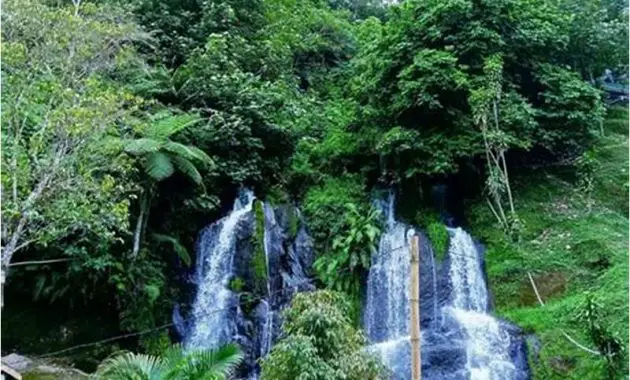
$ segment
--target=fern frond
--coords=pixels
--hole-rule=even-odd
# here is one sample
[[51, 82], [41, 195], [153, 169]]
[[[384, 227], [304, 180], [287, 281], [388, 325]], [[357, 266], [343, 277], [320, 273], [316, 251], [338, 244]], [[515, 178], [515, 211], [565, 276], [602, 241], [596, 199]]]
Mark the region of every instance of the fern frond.
[[214, 166], [214, 160], [207, 154], [202, 150], [198, 148], [195, 146], [189, 145], [188, 147], [197, 160], [206, 164], [206, 165], [210, 165]]
[[143, 162], [145, 171], [149, 176], [157, 181], [163, 180], [169, 177], [173, 174], [175, 169], [172, 162], [170, 157], [166, 154], [161, 152], [155, 152], [148, 154]]
[[124, 151], [129, 154], [138, 156], [145, 155], [151, 153], [156, 152], [162, 147], [162, 143], [156, 140], [149, 138], [140, 138], [138, 139], [129, 140], [124, 142]]
[[177, 169], [179, 171], [184, 174], [194, 182], [197, 184], [202, 184], [202, 177], [201, 175], [193, 163], [187, 159], [179, 156], [172, 156], [171, 158], [173, 163]]
[[126, 353], [121, 355], [115, 356], [107, 359], [99, 366], [95, 375], [96, 379], [111, 380], [160, 380], [165, 370], [164, 364], [160, 358], [148, 355], [130, 353]]
[[243, 354], [238, 345], [233, 344], [229, 344], [214, 350], [195, 350], [188, 353], [187, 356], [186, 364], [182, 369], [186, 378], [195, 379], [225, 379], [232, 375], [237, 366], [243, 359]]
[[182, 261], [186, 266], [190, 266], [191, 262], [191, 258], [187, 249], [181, 244], [179, 240], [169, 235], [154, 233], [152, 235], [153, 240], [159, 243], [169, 243], [174, 247], [175, 252]]
[[147, 130], [146, 136], [159, 140], [164, 140], [176, 133], [202, 120], [199, 116], [192, 114], [183, 114], [181, 115], [176, 115], [167, 117], [156, 121], [151, 124]]

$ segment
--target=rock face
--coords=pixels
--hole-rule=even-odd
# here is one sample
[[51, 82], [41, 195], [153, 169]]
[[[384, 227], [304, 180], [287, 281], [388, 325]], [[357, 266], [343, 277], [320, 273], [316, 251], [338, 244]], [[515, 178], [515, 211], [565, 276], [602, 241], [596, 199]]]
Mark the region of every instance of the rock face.
[[[305, 228], [299, 221], [292, 206], [274, 208], [266, 204], [255, 205], [252, 192], [243, 192], [235, 202], [234, 208], [229, 215], [205, 228], [200, 234], [197, 245], [196, 283], [197, 292], [190, 316], [181, 316], [178, 307], [174, 313], [174, 320], [187, 347], [215, 347], [230, 342], [238, 342], [245, 352], [246, 359], [238, 374], [241, 378], [256, 378], [259, 371], [258, 359], [266, 355], [278, 336], [282, 322], [281, 313], [288, 305], [296, 292], [315, 289], [306, 273], [313, 260], [313, 244]], [[263, 231], [257, 231], [262, 226]]]
[[77, 369], [60, 366], [56, 364], [45, 362], [41, 360], [33, 359], [14, 353], [2, 357], [1, 361], [3, 369], [5, 366], [17, 372], [24, 377], [28, 376], [29, 378], [64, 379], [73, 380], [88, 379], [89, 375]]

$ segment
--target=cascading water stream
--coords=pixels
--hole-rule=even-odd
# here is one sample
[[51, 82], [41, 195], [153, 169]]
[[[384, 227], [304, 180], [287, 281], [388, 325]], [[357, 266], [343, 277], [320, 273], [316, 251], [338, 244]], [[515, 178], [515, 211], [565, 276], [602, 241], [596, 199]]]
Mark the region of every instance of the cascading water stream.
[[[185, 348], [215, 348], [227, 343], [239, 343], [244, 354], [244, 359], [237, 373], [238, 378], [257, 379], [260, 372], [259, 359], [269, 353], [282, 323], [282, 310], [289, 306], [294, 293], [315, 289], [306, 273], [313, 261], [313, 242], [301, 220], [296, 235], [291, 235], [292, 207], [282, 206], [273, 207], [263, 202], [263, 215], [253, 212], [254, 194], [244, 189], [239, 195], [230, 213], [202, 230], [197, 241], [197, 255], [195, 276], [196, 292], [191, 309], [186, 320], [180, 312], [179, 305], [175, 305], [173, 312], [173, 321], [184, 340]], [[264, 217], [263, 246], [266, 268], [266, 287], [260, 291], [258, 284], [259, 274], [253, 264], [257, 254], [257, 240], [261, 231], [255, 231], [261, 224], [260, 217]]]
[[372, 344], [368, 349], [379, 356], [388, 367], [395, 369], [405, 360], [399, 353], [408, 349], [409, 343], [409, 275], [410, 271], [408, 230], [405, 225], [396, 221], [394, 217], [394, 197], [391, 193], [386, 202], [374, 202], [384, 214], [386, 227], [381, 237], [377, 254], [373, 255], [367, 283], [367, 299], [364, 314], [364, 325], [366, 333]]
[[231, 213], [202, 232], [198, 243], [197, 274], [198, 290], [193, 306], [192, 313], [194, 320], [186, 343], [186, 347], [197, 348], [207, 348], [216, 347], [228, 341], [236, 330], [235, 324], [228, 312], [229, 305], [237, 301], [234, 293], [228, 289], [229, 282], [233, 272], [236, 228], [238, 223], [245, 214], [251, 211], [254, 198], [252, 191], [244, 191], [235, 202]]
[[266, 310], [262, 311], [265, 313], [264, 323], [261, 329], [262, 329], [261, 345], [260, 357], [264, 357], [270, 352], [273, 338], [273, 325], [274, 313], [271, 307], [272, 297], [272, 292], [270, 280], [271, 275], [270, 268], [270, 253], [272, 249], [271, 242], [271, 228], [275, 227], [276, 224], [274, 212], [272, 208], [265, 203], [263, 206], [265, 221], [270, 223], [265, 223], [264, 240], [264, 247], [266, 266], [266, 273], [267, 299], [262, 301]]
[[[432, 250], [421, 243], [420, 261], [421, 315], [431, 309], [430, 315], [423, 315], [421, 337], [423, 368], [423, 379], [434, 380], [523, 380], [529, 378], [527, 365], [521, 352], [522, 340], [513, 341], [510, 333], [515, 334], [515, 329], [507, 330], [508, 325], [489, 315], [488, 294], [480, 253], [471, 236], [460, 228], [449, 229], [450, 240], [447, 257], [440, 266], [445, 269], [438, 272]], [[371, 344], [367, 349], [380, 357], [391, 370], [393, 379], [405, 380], [410, 378], [409, 304], [409, 280], [410, 272], [409, 239], [414, 230], [395, 220], [393, 194], [386, 202], [374, 202], [385, 213], [386, 227], [381, 237], [378, 252], [373, 256], [367, 284], [367, 298], [364, 311], [364, 327]]]
[[446, 311], [458, 321], [467, 335], [466, 344], [466, 367], [472, 379], [477, 380], [495, 380], [514, 379], [516, 375], [516, 368], [509, 355], [510, 349], [510, 337], [508, 333], [502, 330], [498, 321], [488, 314], [488, 294], [477, 248], [470, 235], [461, 229], [449, 229], [451, 240], [449, 251], [449, 255], [451, 262], [449, 273], [453, 289], [453, 299]]

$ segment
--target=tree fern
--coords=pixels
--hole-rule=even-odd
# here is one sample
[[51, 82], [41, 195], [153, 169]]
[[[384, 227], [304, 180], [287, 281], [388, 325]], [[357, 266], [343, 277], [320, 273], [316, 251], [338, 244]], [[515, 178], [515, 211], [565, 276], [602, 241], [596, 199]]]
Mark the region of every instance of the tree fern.
[[162, 143], [158, 141], [151, 138], [140, 138], [126, 141], [124, 145], [124, 151], [129, 154], [133, 155], [140, 156], [151, 153], [156, 152], [162, 147]]

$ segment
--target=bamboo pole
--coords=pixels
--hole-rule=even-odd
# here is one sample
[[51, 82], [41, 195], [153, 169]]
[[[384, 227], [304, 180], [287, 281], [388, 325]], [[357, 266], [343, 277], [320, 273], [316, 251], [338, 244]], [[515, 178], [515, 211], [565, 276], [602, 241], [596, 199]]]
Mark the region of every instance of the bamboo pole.
[[418, 246], [419, 248], [418, 236], [414, 234], [411, 239], [411, 258], [410, 281], [410, 298], [411, 314], [410, 329], [411, 351], [411, 363], [412, 361], [411, 376], [412, 380], [421, 380], [421, 361], [420, 338], [420, 302], [419, 279], [419, 257]]

